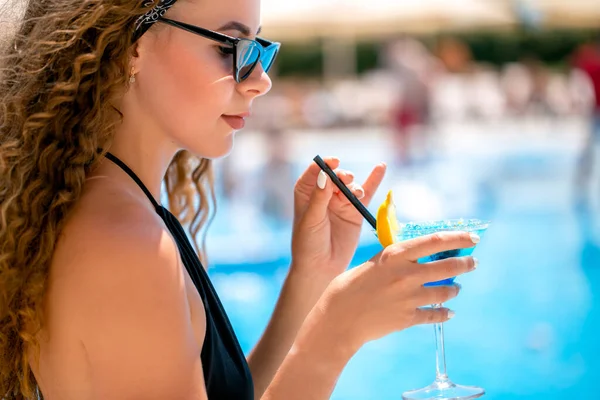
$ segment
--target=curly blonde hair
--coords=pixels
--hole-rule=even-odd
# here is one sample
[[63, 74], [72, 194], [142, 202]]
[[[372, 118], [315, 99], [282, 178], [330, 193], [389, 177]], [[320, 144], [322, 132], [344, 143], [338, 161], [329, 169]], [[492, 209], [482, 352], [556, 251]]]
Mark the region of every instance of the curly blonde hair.
[[[9, 0], [1, 0], [0, 17], [3, 26], [12, 20], [12, 27], [1, 26], [0, 57], [0, 393], [2, 399], [27, 399], [41, 396], [29, 364], [28, 352], [33, 348], [36, 361], [39, 356], [39, 343], [36, 338], [43, 326], [42, 304], [50, 263], [58, 237], [71, 210], [80, 197], [86, 177], [104, 157], [110, 146], [116, 126], [122, 121], [122, 115], [114, 105], [127, 89], [130, 57], [134, 54], [132, 25], [136, 19], [147, 11], [141, 0]], [[177, 154], [168, 169], [165, 179], [170, 209], [184, 224], [188, 224], [194, 239], [212, 217], [214, 201], [212, 163], [183, 151]], [[200, 246], [196, 245], [199, 255], [204, 254], [204, 236]]]

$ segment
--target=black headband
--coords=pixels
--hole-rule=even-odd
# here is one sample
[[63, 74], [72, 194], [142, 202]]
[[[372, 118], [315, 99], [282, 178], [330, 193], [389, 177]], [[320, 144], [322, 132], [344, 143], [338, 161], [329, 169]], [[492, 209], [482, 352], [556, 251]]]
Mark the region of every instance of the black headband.
[[144, 7], [152, 7], [147, 13], [141, 16], [136, 20], [134, 28], [134, 35], [133, 40], [134, 42], [138, 39], [161, 17], [165, 14], [167, 10], [175, 4], [177, 0], [151, 0], [144, 3]]

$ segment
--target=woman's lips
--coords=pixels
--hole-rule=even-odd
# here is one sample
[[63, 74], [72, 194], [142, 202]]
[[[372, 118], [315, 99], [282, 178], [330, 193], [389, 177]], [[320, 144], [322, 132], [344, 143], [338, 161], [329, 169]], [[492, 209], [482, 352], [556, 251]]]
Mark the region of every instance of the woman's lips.
[[245, 118], [241, 116], [223, 115], [222, 116], [222, 117], [225, 121], [228, 124], [235, 130], [239, 130], [243, 128], [245, 125]]

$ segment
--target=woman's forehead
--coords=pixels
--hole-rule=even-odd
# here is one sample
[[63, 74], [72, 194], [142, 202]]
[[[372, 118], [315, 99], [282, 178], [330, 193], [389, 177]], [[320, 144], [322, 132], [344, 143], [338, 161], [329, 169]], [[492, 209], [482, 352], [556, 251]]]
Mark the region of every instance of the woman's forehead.
[[224, 27], [231, 31], [239, 31], [242, 36], [254, 36], [257, 32], [260, 26], [260, 0], [179, 0], [167, 14], [168, 17], [192, 24], [215, 30], [220, 29]]

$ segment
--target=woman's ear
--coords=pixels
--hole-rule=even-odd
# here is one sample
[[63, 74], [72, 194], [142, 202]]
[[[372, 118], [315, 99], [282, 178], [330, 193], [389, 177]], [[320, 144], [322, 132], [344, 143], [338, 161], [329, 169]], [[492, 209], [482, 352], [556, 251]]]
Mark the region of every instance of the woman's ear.
[[129, 71], [130, 75], [134, 75], [138, 73], [140, 69], [141, 61], [140, 51], [141, 49], [140, 42], [141, 38], [132, 45], [130, 50], [129, 67]]
[[135, 72], [138, 73], [143, 70], [143, 66], [147, 57], [147, 54], [151, 53], [153, 47], [157, 45], [158, 37], [157, 33], [158, 33], [160, 29], [164, 29], [160, 23], [156, 23], [141, 36], [137, 40], [130, 48], [130, 62], [129, 66], [134, 68]]

